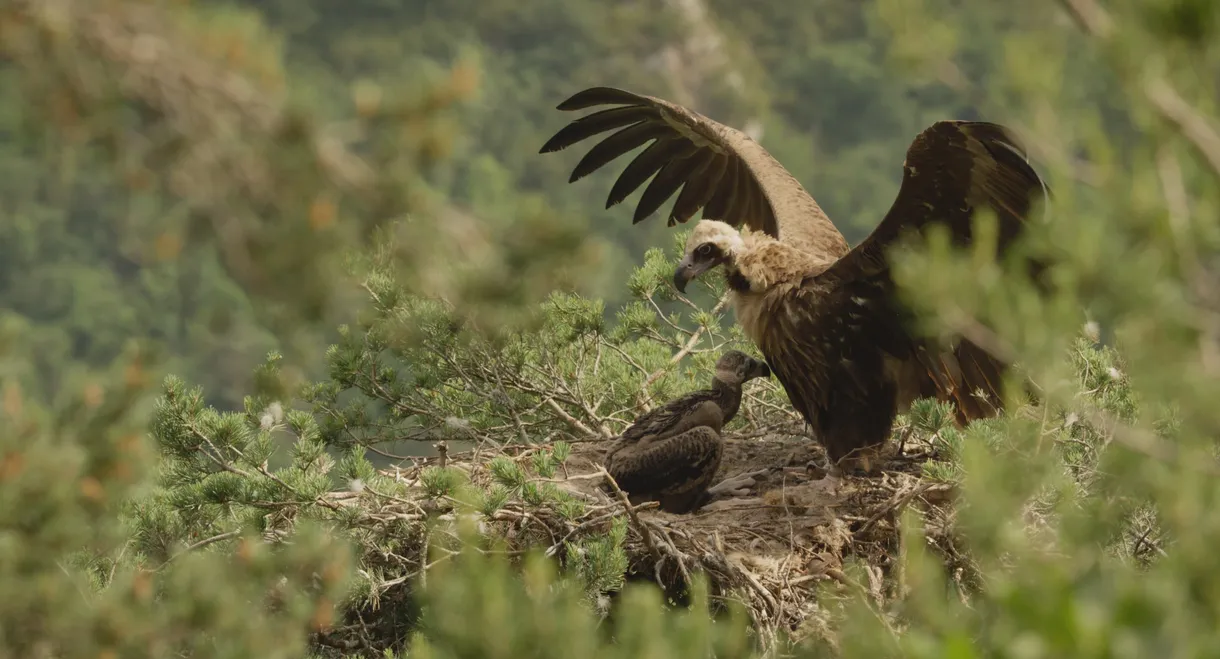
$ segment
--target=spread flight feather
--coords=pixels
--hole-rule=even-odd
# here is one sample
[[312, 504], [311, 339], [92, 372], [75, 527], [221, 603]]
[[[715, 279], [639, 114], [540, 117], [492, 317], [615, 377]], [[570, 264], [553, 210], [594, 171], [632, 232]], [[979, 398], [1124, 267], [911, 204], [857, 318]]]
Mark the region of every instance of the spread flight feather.
[[577, 93], [556, 107], [564, 112], [604, 105], [618, 105], [577, 119], [558, 131], [541, 149], [541, 153], [555, 152], [603, 132], [620, 129], [593, 147], [574, 169], [569, 182], [574, 182], [652, 139], [653, 143], [636, 156], [618, 178], [607, 199], [606, 208], [617, 205], [655, 174], [636, 208], [633, 219], [637, 224], [656, 210], [681, 187], [667, 223], [685, 223], [702, 207], [704, 218], [719, 219], [735, 227], [745, 225], [803, 249], [841, 255], [848, 251], [847, 243], [809, 193], [763, 147], [746, 134], [686, 108], [658, 98], [607, 87], [594, 87]]

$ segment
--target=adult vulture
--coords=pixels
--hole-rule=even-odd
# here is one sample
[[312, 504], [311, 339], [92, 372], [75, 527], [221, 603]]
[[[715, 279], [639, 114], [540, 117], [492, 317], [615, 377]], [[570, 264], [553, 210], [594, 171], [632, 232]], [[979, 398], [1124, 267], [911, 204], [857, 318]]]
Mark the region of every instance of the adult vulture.
[[677, 192], [668, 224], [685, 223], [701, 208], [703, 219], [695, 226], [673, 280], [680, 292], [692, 278], [723, 265], [737, 318], [836, 467], [868, 466], [870, 454], [887, 440], [894, 418], [916, 398], [931, 396], [954, 403], [959, 424], [996, 414], [1002, 408], [1001, 378], [1008, 365], [965, 338], [946, 345], [914, 332], [891, 279], [886, 250], [902, 232], [943, 221], [958, 245], [970, 243], [974, 208], [989, 207], [999, 222], [997, 249], [1003, 251], [1021, 231], [1036, 198], [1047, 195], [1046, 187], [1009, 131], [996, 123], [940, 120], [919, 133], [907, 149], [900, 189], [889, 211], [868, 237], [853, 249], [799, 182], [760, 145], [744, 133], [662, 99], [602, 86], [578, 92], [557, 107], [564, 112], [608, 105], [563, 127], [540, 150], [552, 153], [605, 131], [616, 131], [593, 146], [574, 168], [570, 183], [651, 141], [625, 168], [610, 191], [607, 208], [619, 203], [651, 177], [632, 218], [638, 224]]

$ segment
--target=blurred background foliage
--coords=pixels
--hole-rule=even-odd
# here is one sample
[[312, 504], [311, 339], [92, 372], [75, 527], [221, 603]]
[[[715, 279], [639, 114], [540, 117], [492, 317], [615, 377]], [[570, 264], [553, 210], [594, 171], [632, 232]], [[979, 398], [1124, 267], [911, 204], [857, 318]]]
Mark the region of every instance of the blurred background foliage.
[[[401, 2], [74, 0], [6, 0], [0, 4], [0, 292], [3, 395], [0, 422], [1, 570], [21, 593], [0, 610], [0, 657], [302, 656], [311, 631], [328, 628], [353, 570], [347, 546], [304, 523], [286, 548], [264, 548], [256, 514], [213, 536], [189, 527], [232, 520], [227, 495], [268, 507], [325, 490], [330, 470], [313, 417], [290, 416], [299, 449], [282, 477], [249, 454], [218, 461], [233, 469], [223, 487], [192, 481], [186, 498], [143, 437], [159, 376], [170, 371], [198, 385], [226, 417], [195, 400], [177, 425], [154, 428], [160, 448], [176, 437], [181, 451], [252, 441], [265, 397], [286, 391], [253, 369], [271, 349], [283, 350], [291, 381], [326, 377], [328, 345], [374, 291], [342, 273], [374, 248], [395, 250], [390, 284], [441, 296], [487, 327], [528, 319], [552, 290], [586, 294], [607, 315], [633, 303], [626, 280], [651, 246], [672, 244], [673, 236], [656, 218], [632, 228], [623, 209], [600, 210], [614, 170], [565, 184], [579, 152], [543, 157], [536, 150], [566, 119], [553, 106], [582, 87], [610, 84], [670, 98], [752, 133], [806, 185], [854, 244], [876, 223], [896, 193], [903, 153], [912, 136], [937, 118], [984, 118], [1016, 127], [1054, 191], [1054, 205], [1025, 248], [1057, 256], [1053, 295], [1040, 296], [1011, 269], [933, 244], [903, 261], [899, 274], [930, 324], [969, 335], [1022, 363], [1042, 401], [1036, 412], [965, 432], [950, 472], [963, 486], [958, 522], [976, 572], [970, 591], [954, 590], [909, 519], [899, 580], [882, 603], [859, 597], [845, 604], [827, 651], [853, 656], [1206, 657], [1220, 649], [1216, 439], [1220, 388], [1220, 113], [1220, 5], [1204, 0], [1067, 0], [1020, 5], [936, 0], [815, 0], [802, 4], [716, 0]], [[525, 607], [522, 593], [550, 592], [541, 570], [517, 581], [499, 566], [473, 566], [430, 581], [411, 654], [439, 657], [487, 656], [522, 648], [582, 647], [599, 656], [745, 654], [739, 633], [692, 614], [661, 641], [660, 600], [647, 593], [609, 635], [619, 646], [593, 641], [594, 617], [560, 590]], [[1100, 356], [1077, 343], [1081, 326], [1119, 351]], [[144, 513], [121, 508], [158, 497], [165, 507]], [[164, 547], [132, 533], [166, 530]], [[211, 506], [204, 521], [187, 516], [202, 500]], [[470, 614], [487, 634], [469, 640]]]
[[[280, 0], [256, 2], [11, 2], [6, 51], [25, 67], [3, 73], [3, 196], [10, 219], [0, 230], [0, 303], [34, 327], [38, 387], [54, 392], [66, 371], [107, 364], [129, 339], [147, 339], [161, 346], [173, 370], [205, 385], [211, 400], [235, 410], [248, 384], [248, 365], [285, 339], [270, 317], [292, 297], [316, 311], [331, 283], [317, 260], [338, 233], [362, 235], [366, 227], [428, 207], [446, 219], [418, 229], [424, 245], [441, 235], [471, 243], [470, 217], [484, 230], [517, 237], [521, 250], [539, 259], [547, 240], [572, 251], [576, 236], [596, 239], [568, 281], [614, 307], [628, 298], [621, 283], [649, 246], [668, 243], [671, 234], [657, 217], [633, 227], [620, 208], [601, 210], [615, 167], [572, 185], [564, 183], [581, 150], [540, 158], [537, 148], [569, 118], [553, 107], [586, 85], [615, 85], [672, 98], [753, 133], [805, 184], [854, 243], [885, 212], [898, 184], [902, 155], [912, 135], [937, 117], [978, 115], [976, 100], [931, 75], [912, 75], [891, 66], [893, 59], [913, 56], [892, 33], [904, 30], [881, 19], [906, 6], [821, 0], [804, 4], [635, 1], [626, 3], [514, 2], [365, 2], [337, 5]], [[501, 277], [466, 283], [484, 299], [525, 301], [505, 290]], [[983, 81], [994, 65], [973, 51], [955, 75]], [[291, 322], [296, 332], [325, 342], [338, 315], [310, 326]], [[317, 375], [321, 362], [317, 349], [302, 351], [295, 365]], [[70, 43], [54, 33], [74, 27], [105, 34]], [[243, 225], [209, 205], [222, 201], [252, 219]], [[176, 30], [170, 42], [139, 38], [147, 29]], [[110, 16], [108, 25], [78, 17], [87, 6]], [[359, 167], [333, 152], [339, 147], [370, 160]], [[282, 282], [254, 278], [253, 269], [285, 272]], [[467, 244], [461, 256], [475, 261], [492, 257]], [[197, 99], [183, 104], [161, 96], [169, 90]], [[969, 47], [985, 53], [993, 40], [979, 37]], [[139, 101], [123, 108], [112, 104], [116, 93]], [[554, 278], [558, 271], [538, 263], [531, 269]], [[1050, 18], [1019, 17], [1028, 27]], [[538, 281], [533, 290], [547, 292], [552, 281]], [[174, 58], [154, 55], [172, 44]], [[417, 258], [417, 270], [435, 271]]]

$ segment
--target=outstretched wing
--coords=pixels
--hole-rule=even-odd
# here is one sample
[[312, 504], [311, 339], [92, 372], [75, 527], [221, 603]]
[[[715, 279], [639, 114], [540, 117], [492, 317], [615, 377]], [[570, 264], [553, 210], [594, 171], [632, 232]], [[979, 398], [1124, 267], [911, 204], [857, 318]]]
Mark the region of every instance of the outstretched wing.
[[[1032, 168], [1017, 141], [1003, 126], [987, 122], [945, 121], [935, 123], [917, 136], [908, 149], [900, 191], [886, 216], [870, 236], [815, 279], [822, 288], [853, 293], [828, 296], [823, 303], [823, 313], [846, 316], [859, 315], [862, 308], [870, 309], [869, 329], [886, 335], [910, 371], [904, 374], [907, 389], [920, 396], [933, 395], [954, 402], [961, 422], [996, 414], [1000, 405], [1000, 380], [1006, 365], [977, 345], [963, 338], [953, 346], [939, 346], [924, 338], [911, 335], [905, 309], [896, 301], [886, 251], [904, 231], [921, 231], [936, 221], [946, 224], [955, 243], [964, 247], [973, 237], [972, 222], [976, 209], [989, 208], [998, 220], [997, 254], [1001, 254], [1022, 232], [1036, 201], [1050, 197], [1046, 184]], [[1030, 263], [1035, 271], [1041, 264]]]
[[607, 197], [606, 208], [619, 203], [652, 177], [634, 212], [633, 224], [655, 213], [673, 194], [678, 193], [668, 217], [669, 226], [688, 221], [702, 207], [704, 218], [720, 220], [736, 227], [746, 226], [804, 250], [836, 257], [847, 252], [847, 243], [804, 187], [760, 145], [742, 132], [712, 120], [686, 108], [661, 99], [607, 87], [594, 87], [577, 93], [559, 105], [558, 110], [569, 111], [605, 105], [614, 105], [572, 121], [549, 139], [539, 152], [554, 152], [610, 130], [616, 131], [593, 146], [575, 167], [568, 182], [575, 181], [595, 171], [624, 154], [651, 141], [623, 170]]
[[825, 280], [850, 280], [889, 272], [885, 252], [904, 231], [921, 231], [931, 223], [940, 222], [947, 226], [956, 244], [964, 246], [973, 238], [972, 221], [976, 209], [986, 207], [994, 212], [999, 224], [997, 248], [1001, 253], [1023, 230], [1035, 200], [1049, 196], [1047, 186], [1030, 165], [1024, 151], [1005, 127], [993, 123], [966, 121], [939, 121], [921, 132], [908, 148], [899, 192], [886, 216], [868, 237], [830, 267], [821, 277]]

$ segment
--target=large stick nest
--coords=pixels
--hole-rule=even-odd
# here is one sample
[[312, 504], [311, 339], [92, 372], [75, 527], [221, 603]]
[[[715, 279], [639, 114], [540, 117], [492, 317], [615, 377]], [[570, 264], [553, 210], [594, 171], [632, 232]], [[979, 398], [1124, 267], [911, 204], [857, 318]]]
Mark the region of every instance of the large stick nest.
[[[878, 606], [896, 594], [894, 562], [901, 549], [896, 519], [909, 506], [924, 516], [928, 541], [959, 578], [970, 566], [955, 547], [951, 526], [951, 485], [921, 478], [921, 457], [909, 455], [919, 447], [908, 446], [901, 456], [891, 447], [890, 456], [872, 477], [849, 477], [832, 486], [806, 464], [821, 459], [822, 449], [804, 435], [773, 434], [759, 438], [726, 436], [723, 462], [714, 484], [732, 478], [747, 484], [691, 514], [669, 514], [650, 503], [634, 506], [614, 493], [599, 464], [608, 441], [577, 442], [561, 470], [546, 481], [586, 503], [580, 516], [565, 515], [549, 504], [531, 505], [515, 497], [481, 522], [484, 533], [504, 539], [514, 552], [537, 547], [562, 560], [565, 543], [604, 535], [615, 517], [628, 516], [629, 532], [623, 547], [629, 559], [628, 578], [653, 581], [679, 602], [693, 574], [705, 575], [715, 601], [737, 600], [746, 607], [765, 646], [782, 633], [795, 640], [812, 634], [832, 643], [830, 620], [834, 615], [825, 597], [861, 589]], [[373, 580], [371, 604], [349, 614], [347, 623], [318, 638], [323, 646], [375, 650], [400, 645], [414, 623], [408, 588], [435, 563], [449, 556], [426, 558], [427, 535], [451, 534], [435, 525], [424, 531], [423, 519], [454, 520], [455, 502], [428, 492], [423, 474], [431, 467], [446, 466], [465, 471], [474, 486], [490, 487], [494, 479], [487, 462], [500, 454], [528, 470], [533, 454], [549, 446], [532, 444], [418, 459], [413, 466], [381, 472], [401, 485], [394, 496], [370, 490], [333, 494], [334, 503], [359, 507], [371, 530], [364, 564], [383, 578]], [[849, 579], [844, 566], [857, 563], [864, 578]]]

